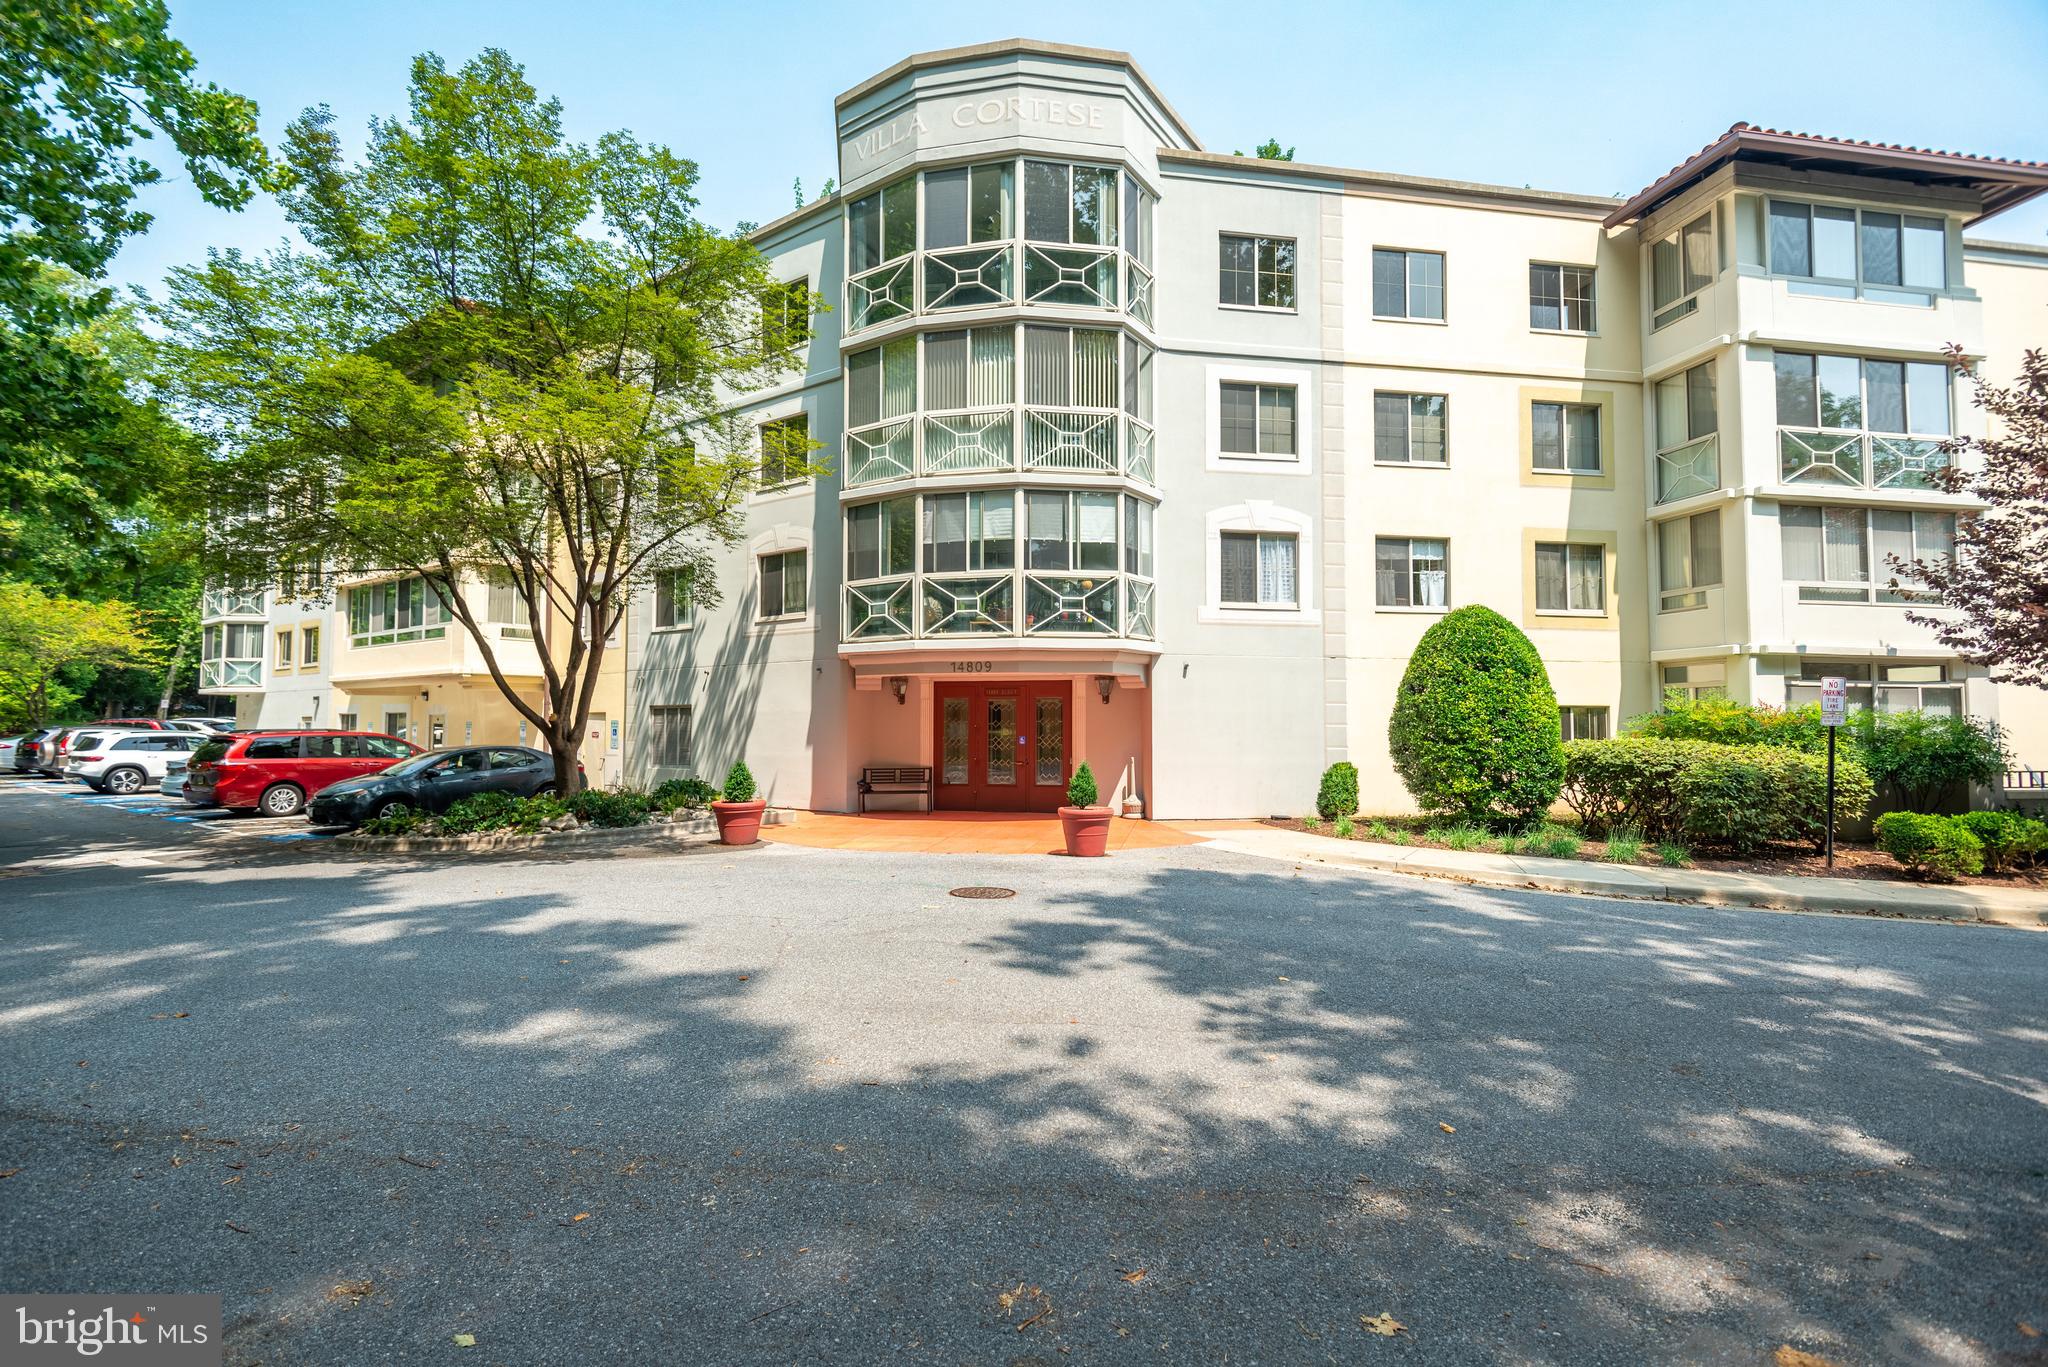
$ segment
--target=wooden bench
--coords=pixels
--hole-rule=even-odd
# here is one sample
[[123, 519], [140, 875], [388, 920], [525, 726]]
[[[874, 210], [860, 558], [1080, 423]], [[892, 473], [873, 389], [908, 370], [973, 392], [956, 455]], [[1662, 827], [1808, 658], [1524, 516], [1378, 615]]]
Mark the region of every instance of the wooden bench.
[[860, 811], [865, 814], [867, 798], [872, 794], [883, 793], [917, 794], [925, 798], [925, 810], [931, 810], [933, 769], [928, 766], [868, 766], [863, 769], [858, 785]]

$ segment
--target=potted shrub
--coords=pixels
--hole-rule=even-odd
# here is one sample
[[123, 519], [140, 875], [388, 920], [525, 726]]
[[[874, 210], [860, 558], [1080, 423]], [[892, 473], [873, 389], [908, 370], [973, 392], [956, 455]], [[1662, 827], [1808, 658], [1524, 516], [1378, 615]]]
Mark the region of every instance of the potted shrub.
[[1084, 760], [1077, 769], [1068, 787], [1069, 805], [1059, 809], [1066, 851], [1071, 857], [1098, 857], [1105, 855], [1111, 816], [1111, 809], [1098, 803], [1098, 788], [1090, 767]]
[[766, 800], [756, 797], [756, 781], [743, 761], [736, 761], [726, 775], [722, 792], [722, 800], [713, 800], [710, 805], [718, 826], [721, 843], [729, 845], [749, 845], [756, 843]]

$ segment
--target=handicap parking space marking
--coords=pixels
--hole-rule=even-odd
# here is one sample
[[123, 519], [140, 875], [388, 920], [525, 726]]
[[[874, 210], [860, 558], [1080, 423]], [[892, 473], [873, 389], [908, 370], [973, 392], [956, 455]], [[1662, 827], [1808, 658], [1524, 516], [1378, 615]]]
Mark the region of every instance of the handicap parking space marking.
[[264, 836], [265, 840], [273, 842], [289, 842], [332, 839], [341, 832], [337, 830], [310, 830], [301, 832]]

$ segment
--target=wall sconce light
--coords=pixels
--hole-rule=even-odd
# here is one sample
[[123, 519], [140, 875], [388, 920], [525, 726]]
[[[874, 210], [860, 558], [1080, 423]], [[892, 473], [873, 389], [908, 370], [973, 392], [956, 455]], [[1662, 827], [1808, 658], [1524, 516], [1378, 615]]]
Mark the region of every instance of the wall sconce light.
[[907, 704], [908, 678], [901, 676], [892, 676], [889, 681], [889, 686], [899, 706]]
[[1100, 700], [1105, 704], [1109, 702], [1115, 682], [1113, 676], [1096, 676], [1096, 686]]

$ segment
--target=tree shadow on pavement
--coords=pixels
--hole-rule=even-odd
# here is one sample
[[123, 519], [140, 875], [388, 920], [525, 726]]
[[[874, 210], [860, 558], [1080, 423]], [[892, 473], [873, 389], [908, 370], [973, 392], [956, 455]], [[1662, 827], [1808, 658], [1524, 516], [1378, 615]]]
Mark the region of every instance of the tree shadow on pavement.
[[[0, 1058], [5, 1058], [0, 1283], [22, 1290], [217, 1290], [228, 1298], [228, 1362], [386, 1363], [474, 1333], [485, 1361], [1334, 1361], [1390, 1351], [1435, 1362], [1765, 1361], [1780, 1342], [1851, 1361], [1991, 1361], [2036, 1351], [2017, 1323], [2043, 1326], [2044, 942], [2006, 932], [1546, 897], [1308, 871], [1201, 852], [1152, 852], [1046, 878], [1047, 860], [864, 857], [778, 849], [665, 859], [379, 865], [345, 861], [152, 874], [121, 904], [58, 879], [24, 880], [0, 930]], [[958, 902], [943, 892], [967, 881], [1026, 887], [1014, 902]], [[1385, 1311], [1406, 1327], [1385, 1341], [1360, 1322]]]

